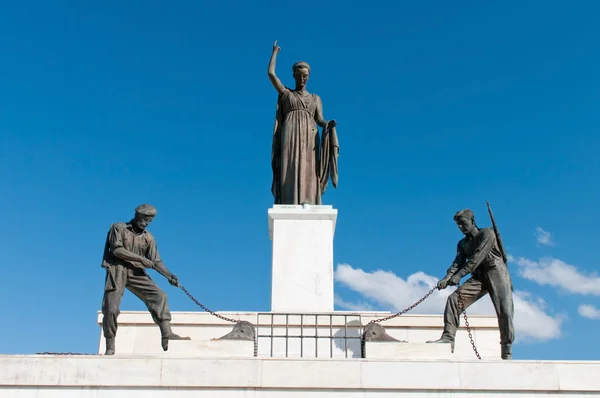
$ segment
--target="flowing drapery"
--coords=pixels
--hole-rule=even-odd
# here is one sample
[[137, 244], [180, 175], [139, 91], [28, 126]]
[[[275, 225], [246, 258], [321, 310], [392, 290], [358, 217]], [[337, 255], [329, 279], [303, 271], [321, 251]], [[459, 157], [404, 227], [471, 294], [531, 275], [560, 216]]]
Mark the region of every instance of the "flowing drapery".
[[321, 196], [325, 191], [330, 178], [335, 188], [338, 182], [338, 166], [339, 144], [335, 127], [324, 126], [320, 141], [319, 134], [315, 120], [318, 98], [315, 94], [303, 94], [290, 90], [286, 90], [278, 96], [275, 121], [272, 142], [272, 192], [275, 204], [298, 204], [307, 203], [317, 205], [321, 205]]

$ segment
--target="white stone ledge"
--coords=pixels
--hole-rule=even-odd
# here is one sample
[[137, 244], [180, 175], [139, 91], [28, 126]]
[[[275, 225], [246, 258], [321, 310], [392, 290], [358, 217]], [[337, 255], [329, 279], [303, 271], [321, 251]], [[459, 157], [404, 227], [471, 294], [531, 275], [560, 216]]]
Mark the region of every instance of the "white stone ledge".
[[[405, 343], [399, 342], [379, 342], [367, 341], [365, 344], [365, 357], [370, 360], [375, 359], [380, 359], [401, 361], [408, 360], [465, 360], [469, 361], [476, 358], [474, 352], [469, 344], [457, 344], [453, 353], [452, 351], [451, 344]], [[488, 360], [501, 360], [500, 355], [494, 352], [494, 355], [486, 356], [482, 355], [482, 358]]]
[[336, 221], [338, 212], [337, 209], [333, 209], [331, 205], [313, 205], [305, 207], [298, 205], [275, 205], [268, 210], [269, 234], [271, 241], [273, 238], [273, 229], [275, 220], [297, 220], [304, 221], [327, 220], [332, 221], [332, 232], [335, 233]]
[[[426, 315], [416, 314], [410, 315], [406, 314], [381, 323], [384, 327], [419, 328], [432, 328], [436, 329], [443, 328], [443, 315]], [[223, 320], [205, 312], [182, 312], [172, 311], [172, 325], [234, 325], [230, 322]], [[364, 326], [372, 320], [387, 316], [390, 312], [361, 312], [335, 311], [319, 313], [319, 324], [325, 323], [327, 316], [333, 315], [334, 325], [343, 325], [343, 316], [347, 315], [350, 322], [353, 316], [361, 317]], [[255, 325], [259, 321], [261, 325], [270, 325], [270, 317], [268, 312], [229, 312], [223, 311], [218, 314], [237, 320], [248, 321]], [[119, 325], [133, 324], [138, 325], [155, 325], [148, 311], [121, 311], [118, 320]], [[469, 315], [469, 323], [472, 328], [498, 329], [498, 324], [496, 316], [480, 315]], [[274, 313], [275, 325], [284, 325], [285, 314]], [[97, 311], [97, 321], [101, 326], [103, 317], [101, 311]], [[304, 326], [314, 325], [309, 316], [304, 319]], [[301, 311], [290, 316], [290, 321], [294, 320], [294, 316], [303, 314]]]
[[169, 346], [167, 352], [163, 351], [157, 339], [156, 343], [142, 346], [136, 349], [135, 356], [144, 355], [156, 355], [162, 357], [173, 357], [214, 358], [254, 358], [254, 341], [238, 340], [175, 340], [169, 341]]
[[9, 356], [0, 356], [0, 397], [16, 389], [47, 387], [62, 389], [77, 387], [122, 389], [127, 388], [150, 389], [252, 389], [259, 391], [274, 389], [289, 391], [309, 389], [316, 391], [379, 392], [383, 393], [415, 391], [420, 393], [431, 392], [503, 392], [507, 394], [543, 392], [547, 394], [595, 392], [600, 394], [600, 362], [582, 361], [489, 361], [367, 360], [243, 359], [213, 359], [167, 358], [155, 356], [41, 356], [37, 355]]

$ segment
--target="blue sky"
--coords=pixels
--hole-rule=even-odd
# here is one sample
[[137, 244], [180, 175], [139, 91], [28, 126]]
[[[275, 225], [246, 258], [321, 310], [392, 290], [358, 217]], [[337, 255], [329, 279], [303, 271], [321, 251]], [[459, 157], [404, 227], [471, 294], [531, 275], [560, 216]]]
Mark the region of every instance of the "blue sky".
[[[600, 29], [597, 20], [600, 4], [593, 2], [518, 2], [493, 5], [475, 1], [377, 4], [338, 2], [223, 1], [217, 2], [103, 2], [99, 6], [73, 1], [46, 2], [26, 1], [6, 3], [0, 16], [0, 88], [0, 234], [4, 274], [0, 291], [5, 313], [0, 353], [32, 353], [42, 351], [95, 352], [100, 332], [95, 320], [101, 303], [104, 273], [100, 264], [105, 235], [111, 222], [129, 220], [137, 204], [151, 203], [160, 211], [151, 228], [166, 264], [201, 301], [217, 310], [269, 310], [271, 243], [268, 238], [267, 209], [272, 205], [270, 150], [276, 94], [265, 74], [274, 39], [282, 47], [276, 71], [286, 85], [292, 85], [291, 65], [300, 59], [309, 62], [313, 70], [307, 89], [322, 96], [325, 118], [338, 120], [340, 179], [338, 189], [329, 188], [323, 200], [339, 210], [335, 244], [338, 310], [354, 306], [392, 311], [409, 305], [431, 281], [444, 275], [461, 235], [451, 219], [455, 211], [467, 207], [474, 209], [479, 224], [489, 226], [484, 201], [490, 201], [512, 260], [510, 265], [521, 311], [516, 334], [524, 340], [514, 348], [514, 359], [599, 359], [600, 349], [595, 347], [600, 290], [596, 242], [600, 197], [599, 171]], [[158, 280], [168, 293], [172, 311], [194, 311], [197, 307], [181, 292]], [[126, 292], [122, 310], [144, 310], [143, 304]], [[424, 305], [423, 311], [442, 313], [443, 297]], [[373, 294], [379, 283], [388, 286], [387, 295]], [[355, 280], [358, 276], [373, 283], [366, 287]]]

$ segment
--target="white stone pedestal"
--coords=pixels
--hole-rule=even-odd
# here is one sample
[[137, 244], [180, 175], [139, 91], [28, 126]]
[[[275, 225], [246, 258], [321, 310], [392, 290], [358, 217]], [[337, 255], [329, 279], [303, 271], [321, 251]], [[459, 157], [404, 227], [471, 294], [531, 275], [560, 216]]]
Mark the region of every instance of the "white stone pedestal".
[[271, 312], [332, 312], [334, 308], [333, 247], [333, 241], [337, 211], [330, 206], [275, 205], [268, 212], [270, 237], [273, 243], [272, 256], [272, 289]]
[[[357, 360], [361, 358], [360, 338], [363, 327], [371, 321], [390, 314], [379, 312], [356, 312], [336, 311], [322, 314], [281, 314], [266, 312], [220, 312], [220, 314], [233, 319], [253, 323], [257, 336], [257, 354], [258, 358], [352, 359]], [[253, 341], [240, 341], [212, 340], [231, 332], [233, 324], [205, 312], [172, 312], [172, 325], [174, 333], [191, 337], [192, 341], [169, 341], [169, 351], [163, 353], [160, 342], [160, 331], [148, 311], [122, 311], [118, 319], [119, 329], [116, 338], [116, 356], [146, 356], [203, 358], [216, 357], [252, 358], [254, 350]], [[477, 360], [463, 325], [457, 330], [455, 350], [451, 355], [449, 344], [425, 344], [426, 340], [437, 340], [443, 331], [443, 315], [426, 315], [406, 314], [384, 322], [385, 333], [398, 340], [404, 340], [409, 343], [385, 342], [366, 342], [366, 358], [370, 360], [447, 359], [450, 354], [453, 360]], [[496, 316], [469, 315], [469, 320], [474, 341], [483, 360], [500, 360], [500, 350], [498, 324]], [[105, 340], [102, 329], [103, 314], [98, 310], [99, 341], [97, 354], [103, 355], [105, 351]]]

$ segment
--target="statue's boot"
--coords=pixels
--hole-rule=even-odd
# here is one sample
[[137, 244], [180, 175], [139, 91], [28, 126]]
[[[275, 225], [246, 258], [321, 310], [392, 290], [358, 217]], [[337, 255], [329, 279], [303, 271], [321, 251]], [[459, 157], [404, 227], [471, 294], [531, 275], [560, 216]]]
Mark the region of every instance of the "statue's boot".
[[501, 358], [504, 360], [512, 360], [512, 345], [510, 344], [503, 344], [501, 347]]
[[169, 340], [191, 340], [191, 337], [183, 337], [176, 334], [172, 332], [170, 323], [169, 321], [165, 321], [158, 324], [161, 332], [161, 344], [164, 351], [168, 351], [168, 344]]
[[115, 353], [115, 338], [106, 338], [106, 348], [105, 355], [114, 355]]
[[437, 340], [428, 341], [425, 343], [447, 343], [451, 344], [451, 351], [454, 352], [454, 348], [455, 344], [454, 338], [446, 334], [442, 334], [441, 338]]

